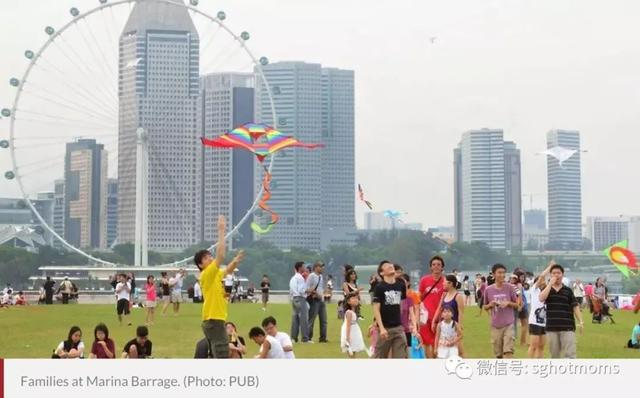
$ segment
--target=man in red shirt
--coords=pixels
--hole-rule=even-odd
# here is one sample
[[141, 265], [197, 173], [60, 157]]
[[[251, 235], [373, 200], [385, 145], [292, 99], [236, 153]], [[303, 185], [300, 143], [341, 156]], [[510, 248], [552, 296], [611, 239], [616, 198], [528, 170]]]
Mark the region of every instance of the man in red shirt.
[[430, 265], [431, 275], [427, 275], [422, 278], [419, 285], [420, 298], [422, 302], [420, 306], [420, 334], [427, 358], [434, 358], [435, 333], [431, 328], [433, 319], [444, 292], [444, 281], [443, 272], [445, 265], [444, 260], [439, 256], [434, 256], [430, 261]]

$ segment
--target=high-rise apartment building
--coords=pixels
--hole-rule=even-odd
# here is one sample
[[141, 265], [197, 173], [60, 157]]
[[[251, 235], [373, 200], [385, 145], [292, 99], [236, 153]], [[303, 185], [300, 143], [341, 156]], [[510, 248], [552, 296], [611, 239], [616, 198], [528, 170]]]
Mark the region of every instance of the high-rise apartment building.
[[548, 195], [549, 244], [562, 248], [571, 248], [581, 244], [582, 240], [581, 160], [580, 135], [578, 131], [558, 130], [553, 130], [547, 133], [547, 149], [559, 147], [577, 152], [561, 165], [558, 159], [547, 155]]
[[520, 154], [514, 142], [504, 142], [503, 131], [499, 129], [470, 130], [463, 134], [460, 144], [454, 151], [454, 179], [456, 236], [457, 240], [469, 242], [480, 241], [487, 243], [491, 248], [511, 250], [522, 247], [521, 194]]
[[67, 242], [77, 247], [86, 248], [106, 248], [107, 236], [107, 225], [106, 221], [107, 211], [107, 178], [108, 164], [107, 153], [103, 145], [98, 143], [93, 139], [81, 139], [66, 145], [64, 196], [64, 237]]

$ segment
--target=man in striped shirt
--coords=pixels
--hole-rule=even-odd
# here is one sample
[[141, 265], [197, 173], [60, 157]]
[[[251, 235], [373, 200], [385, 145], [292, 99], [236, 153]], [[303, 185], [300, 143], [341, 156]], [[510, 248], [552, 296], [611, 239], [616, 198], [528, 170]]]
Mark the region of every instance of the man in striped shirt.
[[576, 358], [576, 339], [575, 335], [576, 325], [575, 321], [577, 318], [581, 334], [584, 326], [580, 309], [576, 298], [571, 289], [563, 284], [564, 268], [557, 264], [550, 267], [551, 281], [544, 290], [540, 293], [539, 298], [546, 306], [546, 335], [547, 335], [552, 358]]

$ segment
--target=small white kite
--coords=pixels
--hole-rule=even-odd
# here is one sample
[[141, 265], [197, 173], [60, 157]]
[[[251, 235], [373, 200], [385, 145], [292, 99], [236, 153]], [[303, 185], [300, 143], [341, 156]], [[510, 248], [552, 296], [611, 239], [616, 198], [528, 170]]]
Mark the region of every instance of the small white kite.
[[578, 152], [577, 150], [568, 149], [560, 146], [556, 146], [539, 153], [540, 154], [551, 156], [559, 161], [560, 167], [562, 167], [564, 162], [571, 158], [574, 154]]
[[133, 68], [134, 67], [138, 66], [138, 64], [144, 59], [142, 58], [137, 58], [134, 60], [130, 61], [125, 65], [125, 69]]

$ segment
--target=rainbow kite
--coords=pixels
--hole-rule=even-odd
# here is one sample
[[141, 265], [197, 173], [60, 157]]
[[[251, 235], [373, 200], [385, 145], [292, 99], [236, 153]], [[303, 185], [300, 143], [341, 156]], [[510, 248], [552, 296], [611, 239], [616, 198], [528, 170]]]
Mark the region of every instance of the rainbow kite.
[[[300, 147], [310, 149], [318, 148], [324, 146], [321, 144], [306, 144], [298, 141], [294, 138], [283, 134], [281, 132], [263, 124], [257, 124], [249, 123], [241, 126], [227, 133], [212, 139], [201, 138], [203, 145], [220, 148], [240, 148], [254, 153], [261, 164], [266, 157], [276, 152], [289, 147]], [[267, 167], [264, 167], [265, 172], [262, 184], [263, 190], [263, 194], [259, 202], [258, 206], [264, 211], [271, 214], [271, 221], [265, 228], [253, 221], [251, 227], [254, 232], [261, 234], [268, 233], [279, 220], [279, 215], [275, 213], [272, 209], [268, 207], [267, 203], [271, 196], [271, 192], [270, 188], [272, 176]]]
[[626, 239], [607, 248], [603, 252], [609, 259], [625, 277], [629, 278], [631, 274], [637, 274], [639, 269], [636, 256], [633, 252], [628, 249], [628, 242]]

